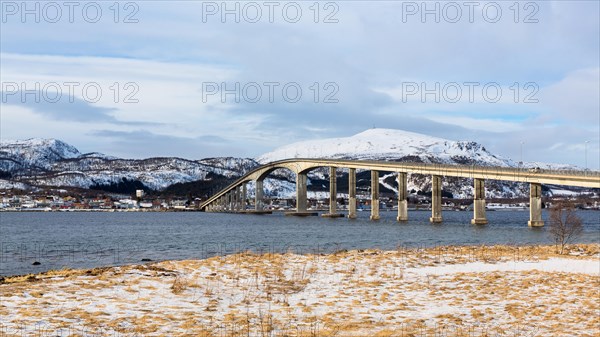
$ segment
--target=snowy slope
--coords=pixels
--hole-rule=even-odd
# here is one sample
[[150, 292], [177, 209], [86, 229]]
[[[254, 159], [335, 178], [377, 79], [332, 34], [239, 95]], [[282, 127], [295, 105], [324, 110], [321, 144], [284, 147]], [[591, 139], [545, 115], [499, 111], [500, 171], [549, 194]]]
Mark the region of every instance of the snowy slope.
[[367, 160], [387, 160], [432, 163], [461, 164], [479, 164], [489, 166], [517, 166], [513, 161], [491, 154], [479, 143], [464, 141], [454, 141], [401, 130], [383, 129], [371, 129], [350, 137], [326, 139], [300, 142], [284, 146], [257, 158], [257, 162], [264, 163], [289, 158], [329, 158]]
[[34, 138], [26, 140], [2, 140], [0, 143], [0, 170], [5, 171], [12, 171], [27, 168], [32, 169], [49, 169], [53, 163], [64, 159], [77, 158], [82, 154], [74, 147], [57, 139], [44, 139]]
[[151, 189], [161, 190], [175, 183], [188, 182], [206, 179], [209, 173], [217, 174], [230, 178], [236, 178], [259, 164], [250, 159], [226, 157], [222, 158], [210, 158], [196, 161], [179, 158], [151, 158], [138, 160], [128, 159], [121, 159], [95, 152], [82, 154], [74, 147], [59, 140], [53, 139], [30, 139], [23, 141], [15, 141], [3, 140], [0, 144], [0, 173], [4, 173], [2, 179], [9, 175], [14, 182], [11, 186], [7, 180], [0, 187], [33, 185], [42, 186], [63, 186], [87, 188], [96, 184], [104, 185], [119, 182], [124, 178], [132, 181], [138, 180]]
[[109, 160], [84, 158], [58, 162], [52, 166], [52, 172], [46, 174], [43, 179], [36, 178], [39, 185], [52, 186], [65, 186], [88, 187], [95, 184], [103, 185], [118, 182], [125, 178], [129, 180], [138, 180], [151, 189], [161, 190], [175, 183], [188, 182], [199, 180], [205, 180], [209, 173], [214, 173], [232, 178], [239, 177], [251, 167], [258, 165], [253, 161], [249, 159], [239, 159], [225, 158], [222, 166], [207, 165], [203, 163], [179, 158], [154, 158], [139, 160], [127, 160], [123, 159]]

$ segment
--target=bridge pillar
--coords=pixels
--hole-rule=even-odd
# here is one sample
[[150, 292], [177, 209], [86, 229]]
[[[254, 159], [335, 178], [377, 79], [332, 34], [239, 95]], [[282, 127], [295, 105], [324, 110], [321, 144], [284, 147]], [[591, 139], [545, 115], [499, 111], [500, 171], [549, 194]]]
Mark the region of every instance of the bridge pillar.
[[247, 186], [245, 182], [242, 186], [241, 197], [241, 211], [246, 211], [247, 192]]
[[330, 183], [330, 188], [329, 209], [329, 213], [321, 215], [324, 217], [330, 217], [334, 218], [344, 216], [337, 213], [337, 168], [332, 166], [330, 169], [329, 177]]
[[403, 172], [397, 172], [398, 192], [398, 210], [397, 221], [408, 221], [407, 196], [407, 173]]
[[333, 215], [336, 214], [337, 202], [337, 182], [336, 167], [330, 167], [330, 176], [329, 174], [330, 184], [329, 213]]
[[255, 195], [255, 210], [258, 211], [262, 211], [263, 209], [263, 197], [264, 191], [263, 184], [263, 180], [256, 180], [255, 184], [256, 188]]
[[219, 199], [219, 210], [220, 212], [224, 212], [225, 210], [225, 197], [223, 196], [222, 195]]
[[233, 212], [235, 212], [237, 208], [237, 201], [239, 193], [237, 192], [237, 188], [233, 188], [230, 193], [231, 193], [231, 207], [230, 211]]
[[235, 195], [234, 191], [230, 191], [229, 193], [228, 191], [229, 205], [228, 210], [229, 212], [233, 212], [235, 208]]
[[379, 209], [379, 172], [372, 169], [371, 174], [371, 211], [370, 220], [380, 220]]
[[484, 183], [484, 179], [479, 179], [475, 178], [474, 181], [474, 204], [473, 202], [474, 216], [470, 223], [478, 225], [483, 225], [488, 223], [486, 216], [485, 190]]
[[307, 211], [307, 173], [298, 173], [296, 181], [296, 210], [298, 213]]
[[241, 211], [241, 196], [242, 192], [241, 190], [241, 186], [236, 186], [234, 192], [234, 211], [237, 212]]
[[356, 169], [354, 168], [350, 168], [349, 171], [349, 189], [348, 212], [348, 218], [353, 219], [357, 218], [356, 211]]
[[441, 192], [442, 188], [441, 177], [434, 174], [432, 177], [432, 196], [431, 203], [432, 215], [430, 218], [430, 223], [441, 223], [442, 221]]
[[544, 222], [542, 219], [542, 210], [541, 201], [542, 203], [541, 196], [542, 196], [541, 189], [541, 184], [537, 183], [530, 183], [530, 219], [527, 224], [531, 227], [540, 227], [544, 226]]
[[242, 185], [238, 187], [238, 204], [237, 211], [240, 212], [243, 210], [245, 201], [244, 194], [243, 192], [244, 186]]

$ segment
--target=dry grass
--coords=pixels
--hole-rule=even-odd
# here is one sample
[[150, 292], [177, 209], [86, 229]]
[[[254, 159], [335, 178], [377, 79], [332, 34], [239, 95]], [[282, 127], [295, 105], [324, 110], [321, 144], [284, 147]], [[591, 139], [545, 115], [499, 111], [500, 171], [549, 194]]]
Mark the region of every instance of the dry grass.
[[567, 255], [558, 255], [554, 246], [439, 247], [424, 249], [399, 249], [392, 251], [364, 250], [339, 252], [327, 255], [255, 254], [248, 252], [202, 260], [168, 261], [146, 265], [80, 270], [67, 269], [36, 275], [9, 277], [0, 287], [0, 314], [3, 336], [24, 335], [18, 327], [30, 327], [43, 320], [53, 329], [74, 325], [103, 334], [135, 335], [252, 336], [445, 336], [559, 336], [577, 335], [600, 336], [600, 276], [587, 274], [547, 272], [533, 270], [506, 272], [459, 272], [439, 275], [414, 273], [421, 268], [464, 264], [478, 261], [495, 264], [505, 261], [523, 261], [532, 262], [558, 257], [579, 260], [599, 260], [599, 244], [567, 246]]
[[173, 283], [171, 287], [172, 292], [177, 295], [180, 294], [189, 288], [190, 284], [190, 280], [189, 280], [184, 277], [177, 276], [173, 281]]

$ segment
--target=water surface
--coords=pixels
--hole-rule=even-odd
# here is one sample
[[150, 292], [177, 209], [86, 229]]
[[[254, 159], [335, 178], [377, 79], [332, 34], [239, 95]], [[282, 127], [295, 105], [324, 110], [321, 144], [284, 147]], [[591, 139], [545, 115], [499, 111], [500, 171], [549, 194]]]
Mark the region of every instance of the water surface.
[[[247, 215], [192, 212], [179, 213], [131, 212], [89, 212], [83, 213], [67, 212], [34, 213], [0, 212], [0, 275], [12, 275], [38, 272], [66, 267], [78, 268], [139, 263], [147, 259], [153, 260], [206, 258], [218, 254], [226, 254], [249, 250], [257, 252], [280, 252], [291, 251], [299, 253], [330, 252], [341, 249], [365, 249], [369, 248], [394, 249], [400, 246], [415, 247], [428, 247], [441, 245], [520, 244], [547, 244], [552, 242], [547, 227], [530, 229], [527, 225], [529, 213], [525, 211], [504, 211], [488, 212], [489, 225], [475, 226], [470, 224], [472, 212], [444, 211], [442, 224], [429, 224], [429, 211], [410, 211], [408, 223], [395, 222], [396, 212], [381, 212], [382, 220], [375, 222], [369, 221], [369, 212], [358, 212], [358, 219], [331, 219], [316, 217], [287, 217], [279, 213], [271, 215]], [[584, 231], [577, 242], [600, 242], [600, 211], [577, 211], [584, 222]], [[32, 265], [36, 260], [40, 265]], [[545, 221], [548, 214], [544, 211]]]

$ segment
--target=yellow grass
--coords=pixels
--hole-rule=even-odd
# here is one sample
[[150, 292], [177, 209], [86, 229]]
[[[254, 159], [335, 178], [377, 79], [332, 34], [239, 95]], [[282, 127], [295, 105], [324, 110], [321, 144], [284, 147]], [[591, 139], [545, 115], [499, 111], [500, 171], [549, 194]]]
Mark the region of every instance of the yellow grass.
[[[167, 261], [146, 265], [80, 270], [65, 269], [34, 275], [8, 277], [0, 287], [0, 315], [4, 336], [22, 335], [17, 329], [44, 320], [55, 329], [76, 323], [94, 331], [121, 331], [120, 335], [267, 336], [432, 336], [436, 334], [446, 336], [519, 336], [533, 333], [537, 336], [600, 335], [600, 278], [596, 275], [565, 273], [550, 273], [531, 270], [520, 272], [457, 273], [445, 275], [426, 275], [417, 279], [407, 272], [407, 268], [459, 264], [478, 261], [493, 263], [504, 261], [535, 261], [558, 257], [576, 260], [591, 259], [599, 262], [599, 244], [569, 246], [566, 255], [558, 255], [554, 246], [510, 246], [440, 247], [425, 249], [398, 248], [392, 251], [366, 250], [340, 252], [325, 255], [265, 254], [242, 253], [203, 260]], [[323, 277], [329, 277], [328, 283], [322, 283]]]

